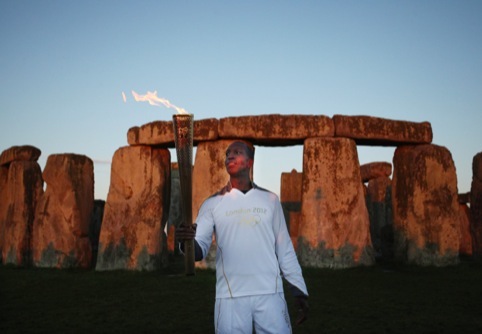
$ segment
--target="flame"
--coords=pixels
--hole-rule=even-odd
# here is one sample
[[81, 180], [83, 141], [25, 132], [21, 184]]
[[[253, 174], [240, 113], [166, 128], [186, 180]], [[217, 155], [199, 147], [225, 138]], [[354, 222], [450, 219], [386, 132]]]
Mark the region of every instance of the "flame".
[[122, 95], [124, 103], [126, 103], [126, 96], [124, 92], [122, 92]]
[[157, 91], [152, 92], [148, 91], [147, 94], [143, 95], [138, 94], [134, 91], [132, 91], [132, 95], [134, 96], [135, 101], [140, 102], [147, 102], [151, 105], [156, 106], [164, 105], [165, 107], [175, 109], [178, 113], [183, 114], [188, 114], [188, 112], [184, 109], [176, 106], [170, 103], [167, 99], [161, 98], [157, 96]]

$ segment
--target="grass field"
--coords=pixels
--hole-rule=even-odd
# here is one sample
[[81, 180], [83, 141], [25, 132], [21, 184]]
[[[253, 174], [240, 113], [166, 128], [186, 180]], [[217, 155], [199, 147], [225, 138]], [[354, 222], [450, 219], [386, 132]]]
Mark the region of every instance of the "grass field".
[[[183, 276], [182, 262], [178, 261], [165, 270], [154, 272], [111, 271], [107, 272], [45, 269], [28, 269], [0, 266], [0, 333], [214, 333], [213, 319], [215, 276], [213, 271], [198, 271], [194, 277]], [[397, 265], [388, 265], [340, 270], [318, 269], [304, 269], [304, 275], [310, 294], [310, 317], [306, 323], [292, 330], [296, 333], [482, 333], [482, 266], [480, 262], [465, 261], [458, 266], [442, 268], [426, 268]], [[289, 307], [294, 306], [291, 296], [287, 293]]]

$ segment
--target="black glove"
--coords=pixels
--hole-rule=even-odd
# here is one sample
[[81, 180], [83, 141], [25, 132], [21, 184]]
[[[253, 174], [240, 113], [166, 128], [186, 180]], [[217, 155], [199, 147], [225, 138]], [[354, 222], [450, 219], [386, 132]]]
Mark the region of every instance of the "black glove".
[[176, 239], [180, 242], [191, 240], [195, 239], [197, 224], [187, 225], [181, 224], [181, 225], [177, 227], [175, 231]]
[[298, 309], [298, 315], [296, 321], [296, 325], [301, 325], [303, 322], [307, 320], [309, 311], [309, 307], [308, 300], [307, 296], [296, 296], [295, 299], [296, 305]]

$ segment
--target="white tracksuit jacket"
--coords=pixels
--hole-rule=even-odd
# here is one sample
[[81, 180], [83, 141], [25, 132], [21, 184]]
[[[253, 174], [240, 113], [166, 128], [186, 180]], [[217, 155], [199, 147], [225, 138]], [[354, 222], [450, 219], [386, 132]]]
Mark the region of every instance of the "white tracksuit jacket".
[[255, 186], [245, 194], [235, 188], [223, 195], [215, 195], [207, 199], [201, 207], [196, 221], [197, 227], [195, 239], [202, 250], [204, 258], [211, 246], [213, 233], [215, 233], [217, 250], [216, 257], [216, 298], [226, 298], [283, 292], [282, 275], [291, 284], [308, 296], [307, 290], [297, 258], [288, 232], [280, 202], [277, 195], [273, 193]]

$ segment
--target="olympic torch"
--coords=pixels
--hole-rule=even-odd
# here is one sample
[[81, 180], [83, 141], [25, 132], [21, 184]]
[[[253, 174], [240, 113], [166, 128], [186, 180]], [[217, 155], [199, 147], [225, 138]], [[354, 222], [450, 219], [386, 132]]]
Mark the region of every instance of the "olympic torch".
[[[193, 138], [193, 114], [182, 113], [173, 115], [174, 136], [177, 156], [181, 191], [181, 203], [183, 222], [184, 225], [188, 226], [192, 226], [192, 170]], [[195, 268], [194, 264], [195, 260], [194, 255], [194, 240], [184, 241], [185, 265], [185, 275], [195, 275]]]

